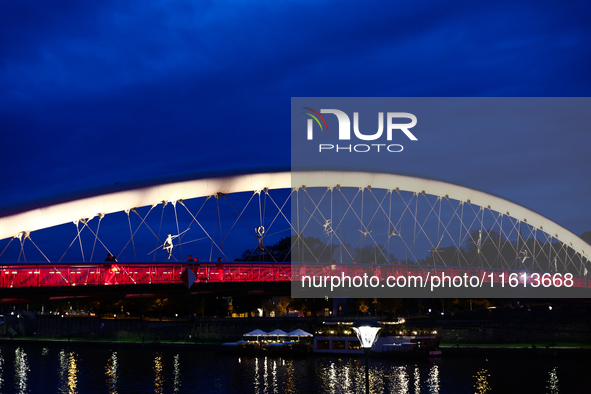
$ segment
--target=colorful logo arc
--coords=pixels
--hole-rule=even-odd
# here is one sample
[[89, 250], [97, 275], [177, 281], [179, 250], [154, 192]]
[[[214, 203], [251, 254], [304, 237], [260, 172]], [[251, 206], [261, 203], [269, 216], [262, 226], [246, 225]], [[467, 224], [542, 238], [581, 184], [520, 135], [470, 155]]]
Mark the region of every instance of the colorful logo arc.
[[[302, 107], [309, 110], [315, 113], [323, 122], [328, 132], [328, 127], [326, 122], [323, 116], [318, 112], [308, 107]], [[323, 129], [322, 125], [320, 122], [318, 118], [314, 115], [310, 113], [306, 112], [303, 112], [306, 114], [310, 116], [317, 122], [321, 129], [322, 131]]]

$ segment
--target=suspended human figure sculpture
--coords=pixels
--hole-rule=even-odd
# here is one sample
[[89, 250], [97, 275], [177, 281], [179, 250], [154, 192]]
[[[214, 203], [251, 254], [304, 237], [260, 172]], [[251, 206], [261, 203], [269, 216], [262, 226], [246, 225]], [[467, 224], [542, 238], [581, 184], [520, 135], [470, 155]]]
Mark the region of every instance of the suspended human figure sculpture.
[[172, 240], [177, 237], [179, 236], [177, 235], [173, 236], [170, 234], [169, 233], [163, 245], [163, 249], [167, 251], [168, 252], [168, 256], [167, 260], [171, 258], [171, 256], [173, 248], [173, 242]]
[[[162, 246], [162, 249], [167, 251], [168, 252], [168, 256], [167, 260], [169, 260], [172, 256], [172, 252], [174, 247], [173, 243], [173, 239], [175, 239], [190, 230], [188, 229], [184, 231], [177, 235], [168, 234]], [[147, 254], [151, 254], [153, 253], [161, 247], [159, 245], [157, 248], [153, 250], [149, 253]]]

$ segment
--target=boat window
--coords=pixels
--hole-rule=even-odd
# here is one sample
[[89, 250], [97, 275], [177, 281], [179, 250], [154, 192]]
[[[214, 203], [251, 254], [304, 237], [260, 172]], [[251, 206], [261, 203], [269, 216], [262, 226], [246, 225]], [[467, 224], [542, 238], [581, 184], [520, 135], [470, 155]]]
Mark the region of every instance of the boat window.
[[348, 343], [348, 348], [351, 350], [355, 350], [360, 349], [360, 343], [359, 341], [351, 340]]
[[318, 340], [316, 345], [317, 349], [329, 349], [329, 341], [327, 340]]
[[332, 344], [332, 348], [335, 349], [345, 349], [345, 341], [343, 340], [333, 340]]

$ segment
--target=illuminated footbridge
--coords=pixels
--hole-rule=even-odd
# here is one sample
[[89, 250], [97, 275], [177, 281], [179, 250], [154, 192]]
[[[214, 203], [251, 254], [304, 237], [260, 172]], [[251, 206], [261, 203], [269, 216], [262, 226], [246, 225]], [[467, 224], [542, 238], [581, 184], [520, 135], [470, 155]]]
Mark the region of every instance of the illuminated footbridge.
[[304, 276], [351, 275], [368, 272], [385, 282], [389, 276], [418, 276], [432, 284], [433, 276], [475, 276], [485, 283], [534, 283], [531, 277], [563, 283], [566, 274], [572, 287], [588, 288], [590, 246], [571, 232], [538, 213], [494, 195], [441, 181], [396, 174], [334, 171], [309, 171], [199, 176], [131, 184], [125, 184], [0, 210], [0, 287], [4, 289], [25, 288], [88, 288], [100, 286], [122, 286], [175, 284], [181, 286], [180, 274], [188, 265], [196, 277], [196, 284], [251, 283], [300, 281]]

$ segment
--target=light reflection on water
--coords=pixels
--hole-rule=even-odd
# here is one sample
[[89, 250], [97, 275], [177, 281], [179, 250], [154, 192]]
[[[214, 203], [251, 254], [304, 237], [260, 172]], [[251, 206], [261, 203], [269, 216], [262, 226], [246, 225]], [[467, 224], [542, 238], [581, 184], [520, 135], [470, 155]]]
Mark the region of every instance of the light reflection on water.
[[[0, 393], [14, 393], [60, 392], [69, 394], [86, 393], [194, 393], [259, 393], [263, 394], [330, 393], [359, 393], [365, 391], [365, 363], [363, 358], [333, 357], [308, 357], [296, 358], [272, 356], [228, 355], [189, 346], [185, 348], [117, 347], [111, 349], [98, 346], [22, 345], [0, 344]], [[554, 394], [584, 392], [591, 384], [589, 374], [574, 373], [582, 365], [580, 360], [541, 358], [529, 358], [525, 361], [509, 356], [490, 360], [474, 357], [443, 357], [437, 360], [400, 360], [370, 359], [369, 366], [370, 389], [372, 393], [420, 394], [492, 393], [535, 392]]]
[[[425, 387], [421, 387], [421, 369], [415, 365], [383, 366], [370, 361], [369, 377], [370, 391], [375, 393], [390, 392], [400, 394], [410, 394], [410, 387], [414, 387], [414, 393], [440, 394], [440, 370], [438, 365], [434, 364], [429, 367], [428, 376]], [[321, 384], [321, 391], [328, 393], [356, 393], [365, 391], [365, 363], [359, 359], [350, 359], [328, 359], [320, 360], [317, 364], [317, 377]]]
[[409, 394], [409, 385], [410, 379], [409, 375], [405, 366], [394, 366], [391, 370], [390, 391], [402, 394]]
[[0, 392], [2, 392], [2, 390], [4, 383], [4, 363], [5, 363], [1, 350], [0, 352]]
[[181, 383], [180, 364], [180, 356], [181, 355], [177, 354], [174, 357], [174, 372], [173, 389], [175, 393], [180, 391], [181, 387]]
[[76, 354], [72, 351], [66, 352], [65, 350], [61, 350], [59, 354], [59, 359], [60, 367], [59, 366], [60, 381], [61, 383], [59, 389], [60, 393], [76, 394], [78, 393], [77, 388], [78, 380], [77, 376], [78, 372], [76, 358]]
[[105, 372], [107, 379], [107, 386], [110, 394], [118, 394], [117, 386], [118, 374], [118, 363], [117, 352], [113, 351], [110, 358], [107, 360], [107, 364], [105, 368]]
[[15, 375], [14, 373], [15, 384], [15, 388], [17, 393], [28, 393], [27, 385], [28, 377], [28, 373], [30, 370], [27, 360], [27, 355], [22, 348], [18, 347], [15, 351], [14, 367]]
[[294, 365], [294, 360], [290, 359], [284, 360], [285, 374], [285, 385], [287, 393], [293, 393], [297, 392], [296, 385], [297, 383]]
[[163, 368], [162, 353], [159, 351], [154, 359], [154, 370], [155, 374], [154, 385], [154, 394], [160, 394], [164, 393], [164, 379]]
[[474, 375], [475, 381], [474, 387], [475, 389], [475, 394], [486, 394], [492, 391], [490, 383], [489, 384], [490, 375], [487, 369], [481, 369], [477, 371], [475, 377]]
[[[351, 359], [339, 359], [335, 360], [330, 360], [326, 363], [322, 362], [317, 363], [316, 373], [318, 378], [322, 383], [323, 392], [330, 393], [346, 393], [351, 392], [351, 375], [357, 373], [357, 369], [361, 370], [360, 368], [352, 367], [350, 363]], [[360, 378], [365, 379], [361, 373], [352, 380], [356, 382], [356, 378]]]
[[439, 369], [438, 365], [434, 364], [430, 369], [429, 374], [427, 381], [427, 384], [429, 389], [429, 393], [434, 394], [439, 394], [440, 388], [439, 373]]
[[253, 386], [255, 390], [255, 392], [259, 392], [260, 391], [260, 387], [259, 378], [260, 380], [259, 371], [259, 358], [257, 357], [256, 356], [255, 361], [254, 378], [253, 382]]
[[559, 394], [560, 392], [558, 382], [558, 371], [557, 367], [554, 367], [549, 373], [549, 379], [547, 383], [547, 387], [549, 391], [550, 394]]
[[273, 383], [273, 391], [274, 393], [278, 393], [277, 376], [277, 360], [274, 360], [273, 363], [273, 375], [272, 379]]

